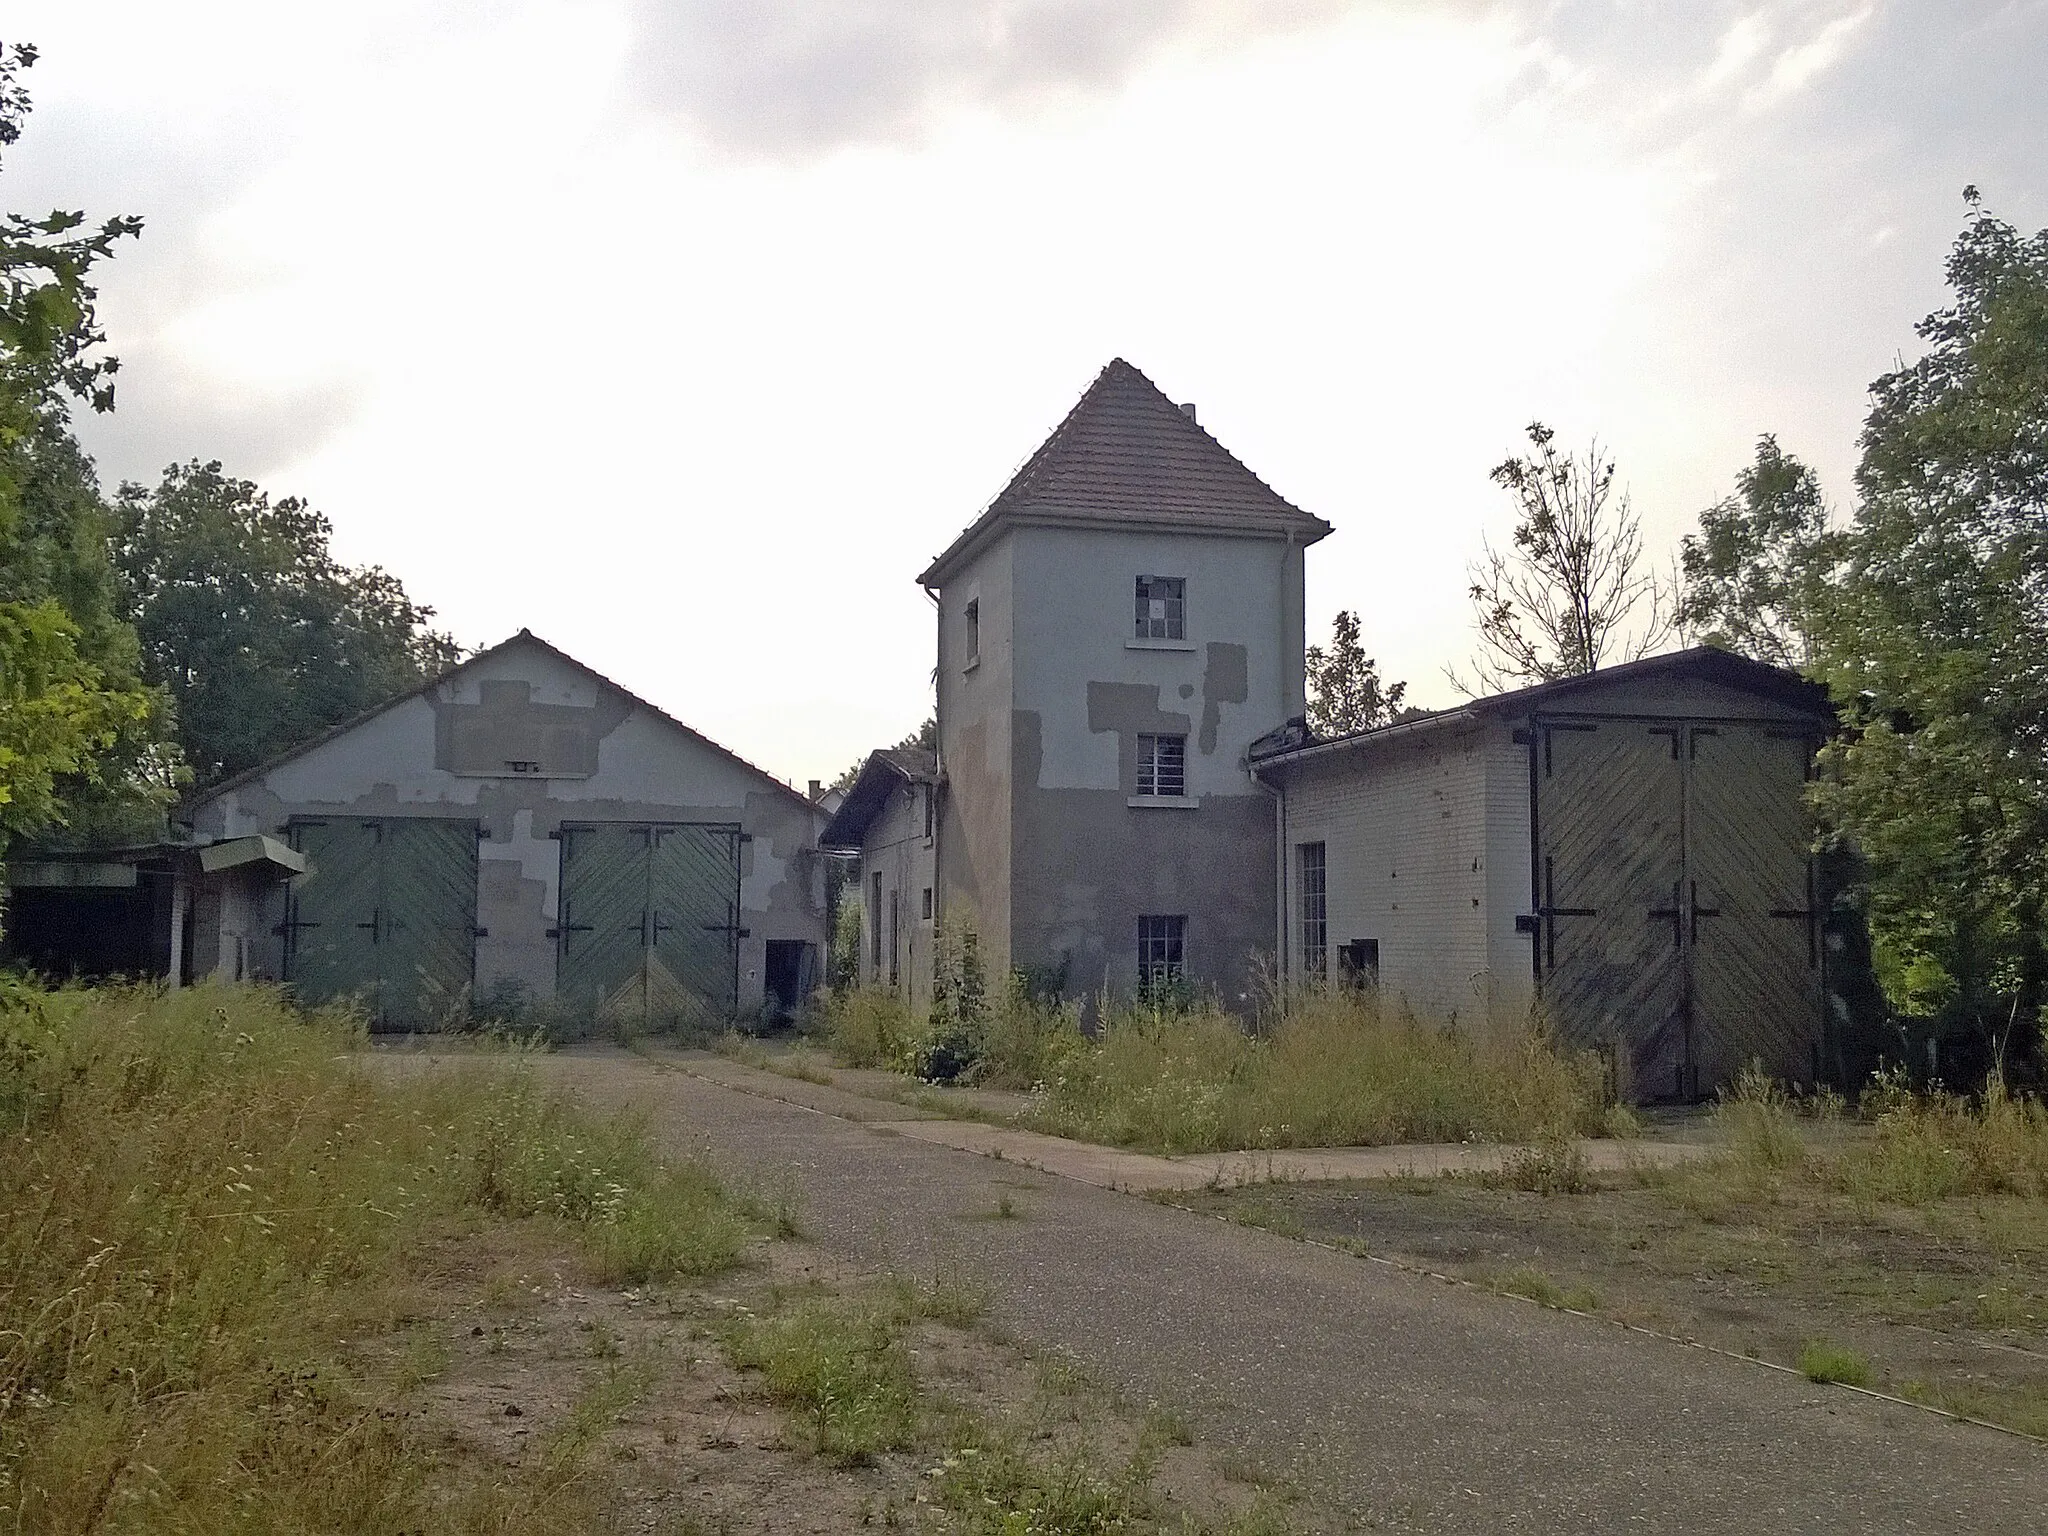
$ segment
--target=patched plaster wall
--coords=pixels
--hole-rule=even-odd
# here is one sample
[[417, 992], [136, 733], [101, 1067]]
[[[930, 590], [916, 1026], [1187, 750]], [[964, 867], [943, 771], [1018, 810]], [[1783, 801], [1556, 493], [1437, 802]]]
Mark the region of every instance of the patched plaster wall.
[[[555, 981], [561, 845], [556, 835], [564, 821], [659, 821], [737, 823], [753, 840], [741, 847], [739, 1004], [743, 1012], [761, 1004], [767, 940], [825, 941], [823, 871], [814, 845], [821, 818], [812, 808], [714, 747], [539, 645], [516, 641], [480, 659], [456, 678], [403, 703], [196, 807], [194, 829], [205, 836], [279, 835], [294, 816], [447, 816], [479, 823], [475, 993], [482, 998], [512, 987], [538, 999], [552, 996]], [[248, 945], [254, 974], [283, 976], [283, 887], [278, 885], [253, 923]]]

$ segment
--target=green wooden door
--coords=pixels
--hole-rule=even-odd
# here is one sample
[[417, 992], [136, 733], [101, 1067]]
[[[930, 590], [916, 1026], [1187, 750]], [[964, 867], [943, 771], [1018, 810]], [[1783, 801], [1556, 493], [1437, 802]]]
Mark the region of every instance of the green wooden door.
[[611, 1019], [661, 1026], [729, 1020], [736, 1007], [740, 831], [734, 826], [650, 823], [597, 823], [563, 826], [557, 991], [565, 1001]]
[[285, 974], [303, 1000], [315, 1004], [345, 998], [358, 1000], [375, 1029], [434, 1029], [461, 1010], [473, 975], [477, 886], [476, 822], [438, 818], [367, 818], [297, 819], [287, 827], [288, 840], [308, 857], [309, 870], [292, 881], [286, 926]]
[[1675, 731], [1635, 721], [1548, 723], [1538, 733], [1537, 819], [1538, 823], [1541, 993], [1547, 1014], [1564, 1042], [1612, 1054], [1624, 1094], [1641, 1099], [1686, 1092], [1687, 971], [1678, 902], [1683, 876], [1683, 782]]

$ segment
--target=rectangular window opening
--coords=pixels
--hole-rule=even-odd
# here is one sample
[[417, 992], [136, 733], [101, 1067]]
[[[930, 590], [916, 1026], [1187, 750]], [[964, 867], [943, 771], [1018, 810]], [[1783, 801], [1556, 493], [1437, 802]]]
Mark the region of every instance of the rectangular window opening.
[[1141, 915], [1138, 920], [1138, 976], [1141, 995], [1153, 996], [1179, 983], [1184, 976], [1186, 915]]
[[1354, 990], [1373, 992], [1377, 990], [1380, 970], [1380, 942], [1376, 939], [1353, 939], [1340, 947], [1340, 978], [1343, 985]]
[[1185, 636], [1185, 578], [1142, 575], [1135, 580], [1136, 639], [1183, 640]]
[[900, 945], [899, 941], [901, 892], [891, 891], [889, 895], [889, 933], [888, 937], [889, 959], [889, 984], [893, 989], [900, 984]]
[[1137, 737], [1137, 761], [1135, 794], [1144, 797], [1180, 797], [1185, 795], [1186, 736], [1141, 734]]
[[870, 979], [877, 977], [880, 971], [882, 948], [882, 907], [883, 877], [879, 873], [872, 876], [872, 893], [867, 913], [870, 947]]
[[966, 646], [967, 660], [970, 665], [979, 660], [979, 604], [977, 599], [967, 602], [964, 612], [966, 632]]
[[927, 921], [932, 920], [934, 915], [934, 893], [932, 887], [924, 887], [922, 893], [922, 918]]
[[1328, 934], [1326, 892], [1326, 845], [1319, 841], [1297, 845], [1300, 892], [1300, 944], [1304, 978], [1316, 981], [1326, 980], [1328, 965]]

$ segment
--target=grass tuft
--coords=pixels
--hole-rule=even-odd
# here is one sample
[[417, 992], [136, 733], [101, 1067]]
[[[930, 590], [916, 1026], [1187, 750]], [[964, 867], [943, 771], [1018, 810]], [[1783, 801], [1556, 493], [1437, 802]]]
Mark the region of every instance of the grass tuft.
[[1838, 1383], [1858, 1387], [1867, 1387], [1873, 1379], [1872, 1367], [1866, 1357], [1851, 1349], [1823, 1339], [1814, 1339], [1804, 1342], [1796, 1366], [1809, 1380], [1818, 1383]]

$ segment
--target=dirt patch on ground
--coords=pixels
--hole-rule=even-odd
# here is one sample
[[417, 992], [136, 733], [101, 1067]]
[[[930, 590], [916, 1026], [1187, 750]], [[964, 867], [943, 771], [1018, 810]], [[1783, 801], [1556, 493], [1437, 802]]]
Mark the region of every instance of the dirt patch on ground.
[[553, 1459], [574, 1458], [573, 1497], [606, 1511], [606, 1528], [684, 1536], [792, 1536], [869, 1528], [938, 1531], [1011, 1528], [970, 1523], [932, 1497], [933, 1478], [965, 1425], [992, 1427], [1036, 1461], [1114, 1480], [1142, 1477], [1157, 1520], [1102, 1529], [1273, 1532], [1316, 1527], [1240, 1460], [1197, 1445], [1173, 1413], [1115, 1400], [1063, 1356], [1039, 1356], [974, 1319], [974, 1298], [957, 1295], [904, 1327], [902, 1339], [915, 1369], [925, 1430], [912, 1447], [849, 1459], [822, 1455], [801, 1417], [770, 1400], [759, 1373], [734, 1367], [724, 1344], [737, 1318], [773, 1314], [793, 1299], [851, 1296], [884, 1282], [843, 1268], [800, 1240], [762, 1242], [746, 1268], [702, 1284], [615, 1289], [592, 1284], [573, 1247], [543, 1224], [451, 1232], [416, 1256], [416, 1281], [391, 1332], [357, 1345], [359, 1367], [393, 1382], [428, 1427], [441, 1454], [487, 1476], [545, 1469]]
[[1584, 1194], [1538, 1194], [1457, 1178], [1285, 1185], [1174, 1196], [1175, 1203], [1253, 1225], [1794, 1368], [1816, 1339], [1846, 1347], [1869, 1363], [1871, 1385], [2048, 1437], [2048, 1211], [2040, 1201], [2001, 1197], [1908, 1208], [1866, 1205], [1790, 1180], [1759, 1185], [1709, 1167], [1629, 1178], [1596, 1179]]

